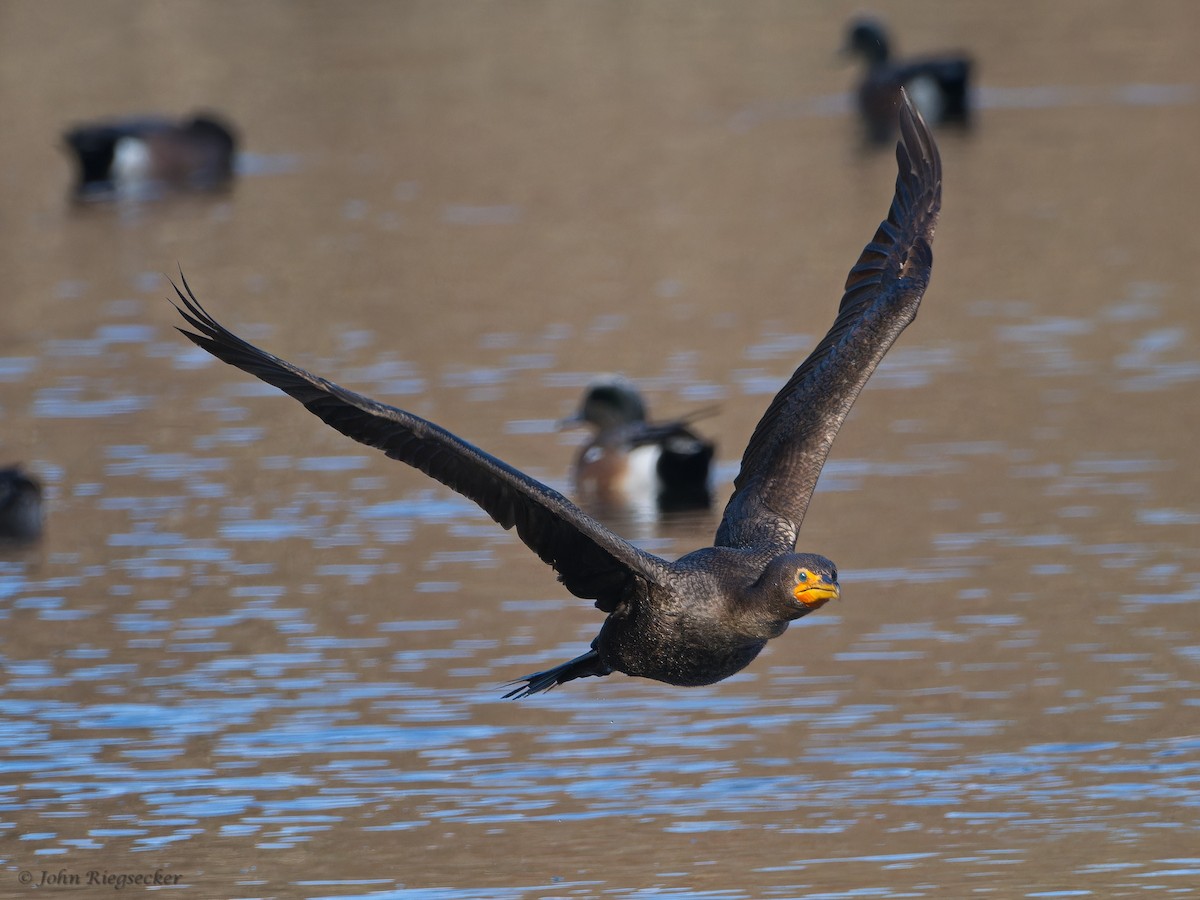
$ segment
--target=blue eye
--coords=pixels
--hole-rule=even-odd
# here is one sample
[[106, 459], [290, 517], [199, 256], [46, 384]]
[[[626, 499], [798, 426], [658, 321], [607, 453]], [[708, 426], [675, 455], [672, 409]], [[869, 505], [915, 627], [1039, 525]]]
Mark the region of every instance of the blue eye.
[[797, 581], [802, 582], [807, 581], [808, 577], [808, 572], [804, 570], [800, 570], [797, 575]]

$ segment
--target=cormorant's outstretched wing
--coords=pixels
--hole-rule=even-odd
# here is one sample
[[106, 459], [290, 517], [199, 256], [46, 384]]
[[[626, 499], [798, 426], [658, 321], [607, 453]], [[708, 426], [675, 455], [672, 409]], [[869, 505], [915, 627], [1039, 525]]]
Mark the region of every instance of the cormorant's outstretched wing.
[[667, 571], [665, 562], [631, 545], [579, 509], [563, 495], [421, 417], [352, 392], [255, 347], [223, 327], [199, 304], [183, 276], [183, 290], [172, 284], [183, 306], [176, 309], [199, 334], [180, 328], [181, 333], [214, 356], [253, 375], [287, 393], [336, 430], [416, 468], [474, 501], [505, 529], [512, 528], [537, 555], [557, 571], [562, 582], [576, 596], [596, 600], [600, 610], [612, 611], [635, 579], [655, 582]]
[[900, 111], [901, 138], [896, 151], [899, 170], [889, 213], [849, 274], [839, 311], [833, 327], [773, 400], [750, 439], [715, 541], [716, 545], [786, 552], [794, 549], [800, 527], [830, 446], [862, 387], [902, 330], [914, 319], [929, 278], [932, 261], [930, 244], [941, 203], [941, 162], [932, 135], [904, 91]]

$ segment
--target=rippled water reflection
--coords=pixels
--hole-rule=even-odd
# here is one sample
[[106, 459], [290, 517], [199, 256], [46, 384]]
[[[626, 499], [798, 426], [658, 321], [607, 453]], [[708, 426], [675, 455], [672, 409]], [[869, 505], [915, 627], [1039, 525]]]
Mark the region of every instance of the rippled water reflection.
[[[154, 54], [189, 41], [171, 68], [226, 59], [206, 90], [244, 121], [250, 145], [233, 196], [126, 210], [68, 209], [64, 166], [45, 151], [61, 122], [87, 114], [77, 89], [89, 51], [66, 63], [33, 55], [32, 47], [77, 46], [95, 25], [92, 6], [12, 7], [0, 40], [45, 96], [37, 106], [13, 101], [24, 178], [6, 181], [10, 312], [0, 357], [4, 457], [24, 459], [48, 486], [45, 540], [0, 555], [0, 897], [67, 888], [90, 871], [169, 873], [202, 896], [834, 898], [1195, 895], [1200, 777], [1197, 502], [1191, 416], [1199, 369], [1187, 154], [1197, 138], [1194, 55], [1183, 36], [1193, 8], [1174, 2], [1171, 28], [1146, 15], [1091, 24], [1121, 70], [1075, 55], [1076, 20], [1030, 10], [960, 9], [944, 34], [979, 41], [985, 114], [974, 138], [946, 136], [947, 204], [928, 303], [860, 400], [824, 474], [801, 542], [839, 561], [845, 600], [801, 621], [745, 672], [712, 688], [682, 690], [618, 676], [582, 681], [525, 703], [500, 700], [506, 681], [581, 651], [601, 620], [473, 505], [321, 427], [283, 396], [213, 362], [175, 335], [161, 270], [181, 262], [202, 299], [245, 335], [336, 380], [426, 414], [563, 490], [578, 436], [554, 430], [594, 372], [619, 368], [638, 378], [663, 416], [717, 403], [703, 427], [719, 441], [718, 494], [726, 497], [745, 438], [770, 396], [823, 330], [848, 265], [884, 209], [892, 163], [860, 156], [839, 107], [849, 73], [828, 64], [847, 10], [694, 10], [689, 7], [475, 8], [469, 29], [453, 7], [360, 4], [351, 14], [257, 6], [234, 24], [213, 9], [167, 4], [194, 28], [119, 4], [146, 32], [126, 74], [163, 71]], [[711, 540], [717, 514], [612, 521], [653, 552], [675, 555]], [[306, 128], [270, 96], [233, 90], [260, 59], [273, 70], [256, 83], [305, 88]], [[1004, 26], [1043, 15], [1018, 60]], [[124, 108], [127, 92], [108, 84], [86, 102]]]

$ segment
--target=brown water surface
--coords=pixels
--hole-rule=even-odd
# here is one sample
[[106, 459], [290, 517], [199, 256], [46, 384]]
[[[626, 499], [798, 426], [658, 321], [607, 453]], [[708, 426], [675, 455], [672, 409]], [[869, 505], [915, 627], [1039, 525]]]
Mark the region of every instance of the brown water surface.
[[[522, 546], [466, 501], [322, 426], [293, 402], [203, 355], [176, 335], [163, 274], [181, 266], [210, 310], [249, 337], [336, 380], [428, 416], [561, 489], [578, 436], [554, 431], [593, 373], [618, 369], [641, 382], [661, 416], [719, 404], [701, 426], [719, 441], [721, 503], [749, 432], [771, 396], [830, 323], [846, 272], [888, 206], [895, 162], [859, 151], [846, 92], [854, 76], [834, 55], [856, 3], [407, 3], [12, 2], [0, 3], [0, 187], [5, 326], [0, 337], [0, 462], [23, 460], [48, 484], [48, 531], [39, 546], [0, 557], [0, 898], [73, 887], [90, 872], [166, 874], [202, 897], [648, 897], [751, 898], [1193, 896], [1200, 892], [1199, 468], [1195, 465], [1200, 349], [1196, 150], [1200, 143], [1200, 6], [1190, 3], [882, 4], [908, 50], [968, 45], [980, 62], [980, 125], [973, 135], [944, 134], [945, 202], [926, 305], [865, 391], [834, 449], [800, 543], [839, 562], [844, 600], [802, 621], [737, 678], [687, 691], [619, 676], [581, 681], [522, 704], [500, 700], [503, 682], [581, 651], [601, 621]], [[77, 209], [66, 202], [70, 167], [54, 142], [67, 123], [113, 113], [181, 113], [208, 105], [229, 114], [244, 134], [243, 174], [230, 196]], [[654, 551], [674, 556], [710, 541], [717, 515], [618, 524]]]

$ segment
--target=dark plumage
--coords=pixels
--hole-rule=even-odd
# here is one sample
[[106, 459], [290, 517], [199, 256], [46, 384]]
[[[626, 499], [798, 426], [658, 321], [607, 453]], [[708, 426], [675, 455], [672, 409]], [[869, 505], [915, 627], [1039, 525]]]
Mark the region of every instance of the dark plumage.
[[640, 550], [596, 521], [555, 491], [425, 419], [342, 388], [251, 345], [223, 327], [202, 308], [184, 280], [179, 311], [196, 333], [179, 329], [198, 346], [293, 396], [330, 426], [420, 470], [473, 500], [504, 528], [514, 528], [521, 540], [556, 571], [566, 589], [609, 615], [589, 651], [567, 663], [520, 678], [507, 696], [524, 697], [576, 678], [618, 671], [678, 685], [713, 684], [739, 671], [792, 622], [839, 595], [835, 565], [819, 555], [794, 552], [799, 530], [827, 453], [856, 396], [897, 336], [914, 319], [931, 271], [931, 240], [940, 206], [941, 168], [933, 138], [905, 96], [897, 156], [899, 172], [889, 214], [852, 268], [833, 327], [776, 396], [753, 432], [714, 543], [671, 562]]
[[900, 89], [906, 89], [927, 123], [933, 126], [948, 124], [969, 125], [971, 116], [969, 90], [972, 61], [963, 54], [947, 54], [918, 58], [900, 62], [892, 60], [887, 34], [882, 23], [874, 19], [865, 18], [851, 21], [843, 52], [862, 56], [868, 68], [857, 90], [858, 107], [868, 142], [879, 145], [888, 143], [896, 133]]
[[41, 536], [43, 523], [42, 487], [37, 479], [23, 471], [18, 464], [0, 469], [0, 540], [23, 542], [33, 541]]
[[695, 433], [685, 420], [647, 422], [645, 403], [635, 385], [620, 375], [604, 375], [589, 383], [578, 413], [562, 422], [564, 426], [588, 425], [595, 429], [592, 439], [579, 452], [573, 472], [576, 493], [586, 502], [604, 508], [637, 507], [647, 502], [663, 511], [707, 509], [711, 502], [710, 468], [715, 446]]
[[166, 190], [211, 191], [225, 188], [232, 178], [236, 140], [232, 127], [211, 114], [201, 114], [177, 123], [160, 117], [152, 117], [106, 120], [74, 126], [64, 136], [64, 142], [76, 159], [78, 173], [73, 195], [78, 200], [103, 200], [121, 197], [147, 198]]

